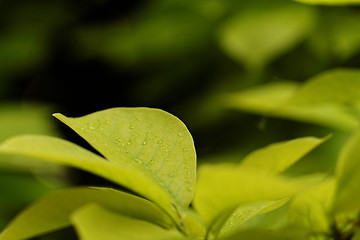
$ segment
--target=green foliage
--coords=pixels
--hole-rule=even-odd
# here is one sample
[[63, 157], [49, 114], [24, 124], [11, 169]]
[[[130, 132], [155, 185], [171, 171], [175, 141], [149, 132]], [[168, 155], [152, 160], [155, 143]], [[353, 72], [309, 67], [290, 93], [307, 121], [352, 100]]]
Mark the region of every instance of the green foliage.
[[[307, 137], [276, 143], [250, 153], [238, 164], [223, 163], [215, 165], [202, 165], [199, 170], [199, 174], [195, 193], [195, 180], [189, 181], [189, 176], [195, 176], [195, 152], [191, 135], [179, 119], [161, 110], [145, 108], [114, 108], [75, 118], [69, 118], [59, 114], [53, 114], [73, 129], [103, 155], [102, 157], [70, 142], [53, 137], [34, 135], [25, 135], [11, 138], [0, 145], [0, 150], [3, 154], [20, 156], [77, 167], [108, 179], [138, 194], [139, 196], [119, 190], [106, 188], [88, 188], [82, 187], [65, 189], [48, 195], [33, 204], [17, 216], [3, 231], [0, 236], [1, 240], [26, 239], [73, 225], [81, 239], [214, 239], [305, 239], [310, 236], [323, 238], [337, 233], [345, 235], [355, 232], [357, 228], [346, 225], [350, 220], [357, 221], [356, 212], [360, 210], [357, 188], [357, 159], [358, 134], [347, 144], [340, 158], [335, 177], [326, 178], [312, 175], [304, 176], [287, 176], [282, 173], [289, 168], [313, 149], [326, 140], [313, 137]], [[274, 224], [268, 216], [282, 209], [286, 210], [283, 214], [285, 221], [280, 227], [264, 227], [270, 222]], [[188, 208], [191, 202], [194, 209]]]

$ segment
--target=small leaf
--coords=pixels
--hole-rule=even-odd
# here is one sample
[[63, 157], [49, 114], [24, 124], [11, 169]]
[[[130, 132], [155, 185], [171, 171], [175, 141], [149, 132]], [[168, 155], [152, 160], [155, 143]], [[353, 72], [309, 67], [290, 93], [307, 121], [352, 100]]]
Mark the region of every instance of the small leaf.
[[70, 127], [91, 144], [97, 150], [106, 157], [109, 162], [131, 169], [135, 169], [143, 174], [153, 178], [162, 185], [165, 190], [169, 192], [179, 205], [183, 207], [189, 205], [193, 198], [195, 189], [196, 171], [196, 156], [194, 144], [191, 136], [185, 125], [177, 118], [170, 114], [158, 109], [140, 108], [114, 108], [97, 112], [78, 118], [69, 118], [59, 114], [53, 114], [59, 119]]
[[303, 138], [298, 138], [293, 140], [276, 143], [270, 145], [264, 148], [255, 151], [246, 156], [241, 162], [240, 167], [249, 167], [254, 168], [258, 170], [262, 170], [275, 175], [280, 173], [284, 171], [299, 160], [309, 152], [327, 139], [321, 139], [314, 137], [305, 137]]
[[[220, 237], [228, 236], [235, 231], [240, 228], [243, 223], [256, 216], [260, 214], [266, 213], [274, 210], [284, 205], [289, 199], [285, 198], [280, 200], [274, 201], [264, 201], [254, 202], [242, 204], [236, 208], [236, 211], [232, 210], [225, 214], [225, 218], [219, 218], [224, 220], [217, 224], [218, 219], [215, 220], [216, 224], [211, 226], [219, 226], [214, 228], [214, 227], [210, 228], [210, 234], [217, 236], [222, 236]], [[224, 213], [221, 214], [224, 215]]]
[[14, 219], [0, 235], [0, 240], [14, 240], [28, 238], [66, 227], [70, 225], [70, 216], [72, 212], [88, 203], [97, 203], [115, 212], [128, 216], [148, 221], [165, 226], [169, 226], [172, 222], [163, 212], [152, 203], [147, 200], [122, 192], [105, 188], [88, 188], [78, 187], [59, 191], [48, 195], [36, 202], [21, 213]]
[[328, 5], [356, 5], [360, 4], [360, 0], [294, 0], [296, 1], [309, 4], [313, 4]]
[[97, 205], [91, 204], [76, 211], [72, 216], [72, 221], [79, 235], [80, 239], [87, 240], [97, 240], [101, 239], [106, 240], [116, 240], [120, 239], [133, 240], [144, 240], [148, 239], [151, 240], [155, 239], [168, 240], [187, 239], [183, 235], [174, 229], [170, 230], [164, 229], [156, 225], [140, 220], [129, 217], [109, 211]]
[[221, 46], [228, 55], [234, 59], [239, 61], [245, 65], [249, 70], [256, 70], [264, 68], [268, 63], [278, 57], [301, 41], [309, 32], [312, 26], [314, 14], [311, 8], [297, 4], [281, 2], [283, 4], [271, 4], [258, 7], [247, 7], [245, 12], [239, 12], [233, 17], [226, 21], [220, 28], [218, 36]]
[[216, 165], [204, 165], [199, 169], [198, 188], [193, 203], [195, 209], [200, 215], [207, 226], [224, 210], [231, 208], [235, 208], [241, 204], [257, 201], [268, 200], [277, 200], [291, 196], [297, 192], [302, 188], [298, 182], [283, 177], [273, 176], [264, 172], [256, 171], [252, 169], [239, 168], [237, 165], [229, 164], [218, 164]]
[[101, 157], [68, 141], [52, 137], [28, 135], [11, 138], [3, 143], [0, 147], [0, 152], [20, 155], [43, 160], [45, 161], [63, 164], [69, 166], [75, 167], [96, 174], [112, 181], [128, 188], [157, 203], [169, 213], [174, 219], [178, 219], [178, 214], [173, 208], [171, 196], [151, 177], [133, 168], [125, 167], [118, 164], [113, 164]]
[[337, 188], [336, 196], [334, 206], [335, 212], [342, 211], [360, 210], [360, 196], [359, 192], [360, 172], [360, 131], [357, 131], [350, 139], [343, 148], [339, 157], [338, 163], [336, 169], [336, 175], [338, 183]]

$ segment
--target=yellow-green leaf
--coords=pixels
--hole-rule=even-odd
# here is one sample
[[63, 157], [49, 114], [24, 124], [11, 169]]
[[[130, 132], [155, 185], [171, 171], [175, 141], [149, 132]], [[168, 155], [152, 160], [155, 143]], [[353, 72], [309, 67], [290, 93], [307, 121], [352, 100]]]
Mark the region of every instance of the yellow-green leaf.
[[195, 189], [196, 171], [196, 155], [193, 140], [189, 132], [184, 124], [179, 119], [168, 113], [158, 109], [140, 108], [114, 108], [97, 112], [78, 118], [69, 118], [59, 114], [53, 114], [59, 119], [70, 127], [86, 140], [110, 162], [114, 164], [138, 171], [152, 178], [163, 186], [164, 190], [169, 192], [179, 205], [183, 207], [189, 205], [193, 198]]
[[224, 237], [234, 233], [236, 230], [240, 229], [242, 224], [252, 218], [260, 214], [266, 213], [274, 210], [284, 205], [289, 199], [285, 198], [280, 200], [272, 201], [266, 201], [268, 200], [246, 203], [241, 205], [237, 207], [235, 211], [231, 208], [229, 212], [222, 213], [222, 215], [225, 214], [224, 218], [221, 217], [216, 219], [213, 225], [211, 223], [210, 234], [217, 236]]
[[277, 143], [272, 144], [264, 148], [255, 151], [246, 156], [241, 162], [240, 167], [249, 167], [254, 168], [258, 170], [262, 170], [275, 175], [280, 173], [284, 171], [299, 160], [309, 152], [326, 140], [314, 137], [304, 137], [288, 141]]
[[164, 240], [181, 240], [187, 238], [174, 229], [165, 229], [151, 223], [129, 217], [106, 210], [106, 209], [94, 204], [90, 204], [76, 211], [71, 218], [73, 223], [80, 238], [84, 240], [117, 240], [121, 239], [132, 240], [151, 240], [155, 239]]
[[28, 238], [66, 227], [70, 225], [70, 215], [77, 209], [89, 203], [96, 203], [113, 211], [128, 216], [152, 222], [164, 226], [171, 226], [171, 219], [155, 205], [149, 201], [129, 194], [111, 189], [103, 188], [88, 188], [80, 187], [78, 188], [72, 188], [52, 193], [39, 200], [26, 209], [15, 218], [0, 235], [0, 240], [15, 240]]

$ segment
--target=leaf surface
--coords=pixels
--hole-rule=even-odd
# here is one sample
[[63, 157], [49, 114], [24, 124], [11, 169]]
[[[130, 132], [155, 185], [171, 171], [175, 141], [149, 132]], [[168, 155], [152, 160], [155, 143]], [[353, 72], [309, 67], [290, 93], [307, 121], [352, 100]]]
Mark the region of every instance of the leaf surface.
[[114, 108], [97, 112], [78, 118], [69, 118], [57, 113], [53, 115], [70, 127], [87, 141], [97, 150], [110, 162], [117, 165], [136, 170], [152, 178], [160, 184], [167, 190], [180, 206], [185, 207], [192, 201], [195, 189], [196, 171], [196, 155], [193, 140], [185, 125], [177, 118], [170, 114], [158, 109], [140, 108]]
[[176, 240], [187, 239], [174, 229], [170, 230], [164, 229], [156, 225], [140, 220], [129, 217], [109, 211], [97, 205], [91, 204], [76, 211], [71, 218], [80, 238], [84, 240], [99, 240], [97, 239], [110, 240], [126, 239], [129, 240], [151, 240], [155, 239], [164, 240]]
[[121, 214], [148, 221], [165, 226], [170, 226], [171, 222], [168, 216], [164, 213], [155, 205], [147, 200], [137, 197], [133, 195], [107, 188], [88, 188], [81, 187], [57, 191], [44, 197], [36, 202], [26, 209], [15, 218], [0, 235], [0, 240], [10, 240], [25, 239], [69, 226], [70, 224], [70, 215], [77, 209], [89, 203], [96, 203], [112, 211], [121, 213]]

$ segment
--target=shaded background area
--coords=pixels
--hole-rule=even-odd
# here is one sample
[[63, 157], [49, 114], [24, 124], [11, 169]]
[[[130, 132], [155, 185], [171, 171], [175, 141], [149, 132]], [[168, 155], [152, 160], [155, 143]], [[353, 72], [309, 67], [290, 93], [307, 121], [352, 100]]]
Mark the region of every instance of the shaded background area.
[[[0, 5], [0, 141], [20, 133], [36, 133], [63, 137], [89, 148], [86, 143], [51, 117], [51, 113], [58, 112], [74, 117], [112, 107], [154, 107], [163, 109], [175, 115], [185, 122], [194, 138], [200, 164], [211, 161], [239, 161], [244, 154], [273, 142], [309, 135], [324, 136], [336, 130], [307, 124], [249, 114], [225, 108], [223, 104], [223, 94], [266, 83], [287, 80], [302, 82], [317, 74], [329, 69], [340, 67], [360, 68], [360, 8], [355, 6], [334, 7], [305, 5], [289, 0], [209, 0], [187, 1], [148, 0], [136, 1], [97, 0], [81, 1], [59, 0], [48, 1], [42, 0], [1, 0]], [[40, 166], [33, 163], [21, 163], [9, 166], [9, 156], [1, 156], [0, 184], [4, 209], [0, 209], [0, 216], [4, 216], [2, 225], [17, 211], [29, 202], [48, 191], [68, 185], [105, 185], [110, 183], [78, 171], [61, 169], [51, 166]], [[335, 138], [319, 153], [328, 152], [315, 162], [308, 161], [306, 169], [330, 171], [340, 145], [346, 133], [339, 133], [339, 138]], [[33, 184], [32, 188], [21, 184]], [[34, 189], [27, 193], [23, 189]]]

